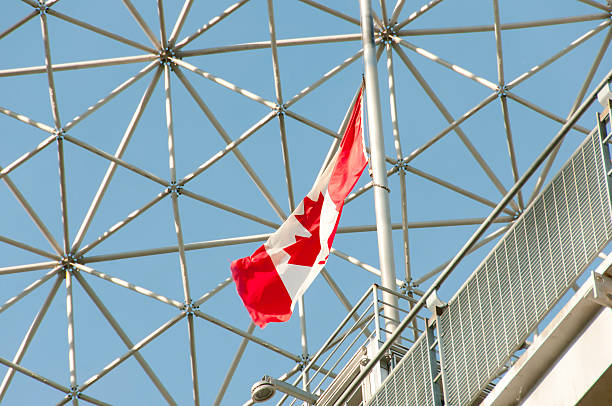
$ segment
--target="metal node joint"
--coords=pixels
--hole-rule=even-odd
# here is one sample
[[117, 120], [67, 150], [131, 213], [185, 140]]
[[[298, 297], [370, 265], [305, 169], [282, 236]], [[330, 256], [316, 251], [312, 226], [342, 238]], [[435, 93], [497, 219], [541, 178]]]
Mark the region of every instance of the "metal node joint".
[[174, 64], [171, 59], [177, 56], [174, 49], [169, 47], [165, 47], [167, 48], [164, 48], [159, 51], [159, 55], [160, 65], [167, 65], [171, 68], [173, 68]]
[[508, 92], [508, 88], [506, 85], [502, 85], [497, 88], [497, 95], [501, 98], [506, 97]]
[[39, 5], [36, 8], [38, 11], [40, 15], [48, 14], [47, 13], [47, 12], [49, 8], [45, 3], [39, 1]]
[[167, 192], [171, 193], [176, 195], [177, 197], [181, 195], [183, 190], [183, 186], [180, 184], [175, 183], [177, 182], [171, 182], [170, 186], [167, 187]]
[[396, 28], [395, 28], [397, 24], [392, 24], [394, 25], [389, 25], [384, 27], [381, 31], [377, 32], [377, 35], [381, 38], [383, 43], [386, 44], [390, 44], [394, 42], [395, 42], [395, 37], [397, 36], [397, 32]]
[[79, 390], [78, 385], [75, 385], [70, 387], [70, 392], [68, 393], [68, 397], [70, 400], [79, 398], [81, 393]]
[[300, 360], [298, 363], [300, 371], [304, 370], [304, 369], [309, 363], [311, 359], [309, 354], [305, 354], [300, 356]]
[[282, 105], [277, 104], [274, 108], [273, 110], [275, 111], [276, 116], [280, 116], [285, 115], [287, 108], [286, 104], [282, 104]]
[[186, 314], [187, 315], [192, 315], [192, 317], [195, 313], [195, 311], [199, 309], [199, 305], [195, 305], [192, 300], [187, 301], [186, 300], [180, 310]]
[[415, 284], [412, 280], [404, 280], [401, 286], [399, 286], [400, 291], [405, 295], [415, 294], [415, 288], [419, 285]]
[[75, 263], [78, 263], [78, 259], [71, 253], [70, 253], [61, 257], [59, 261], [61, 265], [62, 265], [64, 269], [68, 270], [72, 269], [72, 265]]
[[403, 159], [398, 159], [394, 165], [393, 165], [397, 170], [398, 172], [401, 171], [405, 173], [407, 172], [406, 167], [407, 167], [407, 163], [405, 163]]
[[56, 141], [58, 141], [63, 140], [66, 134], [65, 130], [62, 128], [60, 129], [56, 129], [54, 135], [55, 133]]

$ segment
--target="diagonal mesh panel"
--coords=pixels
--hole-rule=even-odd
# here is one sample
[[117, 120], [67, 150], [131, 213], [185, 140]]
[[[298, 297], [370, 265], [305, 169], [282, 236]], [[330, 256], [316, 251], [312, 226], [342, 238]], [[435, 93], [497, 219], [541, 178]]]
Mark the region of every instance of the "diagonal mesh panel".
[[612, 238], [612, 210], [601, 142], [598, 133], [594, 132], [581, 145], [550, 183], [510, 229], [449, 303], [438, 324], [446, 405], [456, 406], [469, 404], [497, 373], [547, 313], [557, 302], [598, 253]]
[[436, 406], [440, 403], [436, 401], [438, 397], [433, 384], [434, 374], [435, 356], [430, 348], [433, 338], [430, 331], [426, 330], [414, 344], [385, 380], [367, 406], [411, 405]]

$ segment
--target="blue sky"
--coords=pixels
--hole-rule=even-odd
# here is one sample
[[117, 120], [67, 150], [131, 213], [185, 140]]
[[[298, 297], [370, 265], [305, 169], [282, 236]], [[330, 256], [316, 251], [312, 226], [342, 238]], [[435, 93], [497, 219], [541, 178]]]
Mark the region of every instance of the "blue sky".
[[[510, 91], [514, 96], [566, 119], [600, 49], [610, 40], [610, 13], [577, 1], [513, 1], [500, 1], [501, 24], [580, 16], [586, 21], [501, 31], [506, 83], [542, 63], [591, 30], [597, 30], [590, 38]], [[493, 2], [445, 0], [406, 26], [404, 40], [497, 85], [498, 78], [495, 35], [492, 31], [460, 34], [421, 35], [423, 29], [493, 25]], [[46, 65], [39, 15], [0, 39], [0, 106], [54, 128], [46, 73], [10, 75], [7, 70]], [[227, 145], [175, 74], [170, 74], [177, 176], [180, 180]], [[282, 221], [231, 152], [184, 186], [188, 191], [257, 216], [268, 224]], [[63, 238], [57, 141], [51, 143], [8, 175], [60, 246]], [[127, 350], [80, 285], [73, 279], [77, 383], [81, 384]], [[62, 127], [150, 63], [142, 62], [53, 73]], [[449, 125], [394, 50], [393, 57], [401, 145], [405, 157]], [[497, 203], [502, 195], [453, 131], [409, 163], [415, 168]], [[283, 97], [286, 101], [361, 49], [360, 40], [278, 48], [278, 59]], [[61, 285], [20, 364], [67, 387], [69, 378], [65, 283]], [[163, 72], [121, 159], [168, 182], [170, 178]], [[265, 48], [183, 57], [183, 61], [269, 100], [276, 101], [271, 51]], [[81, 273], [134, 343], [179, 313], [176, 308], [82, 272]], [[153, 81], [157, 67], [67, 132], [69, 136], [113, 155], [144, 92]], [[85, 258], [178, 245], [171, 198], [167, 195], [132, 222], [85, 254]], [[183, 319], [142, 349], [142, 354], [179, 405], [193, 403], [187, 319]], [[227, 212], [183, 194], [177, 199], [184, 241], [190, 243], [271, 233], [274, 227]], [[47, 18], [52, 64], [142, 55], [149, 52], [97, 34], [48, 13]], [[121, 166], [114, 175], [80, 247], [89, 244], [135, 210], [154, 199], [165, 187]], [[414, 222], [486, 217], [492, 208], [409, 172], [406, 176], [408, 220]], [[64, 139], [68, 235], [72, 244], [110, 162]], [[181, 302], [184, 298], [178, 253], [113, 260], [93, 260], [87, 266]], [[196, 316], [194, 323], [201, 404], [212, 404], [242, 338]], [[336, 132], [361, 79], [363, 64], [359, 59], [290, 107], [291, 111]], [[506, 190], [514, 184], [500, 99], [496, 98], [460, 126]], [[271, 108], [179, 67], [233, 141], [270, 112]], [[290, 212], [278, 117], [274, 117], [238, 147], [285, 214]], [[294, 197], [298, 202], [310, 188], [331, 144], [332, 137], [287, 115], [285, 119]], [[267, 1], [251, 0], [182, 49], [188, 51], [270, 40]], [[494, 91], [406, 48], [401, 47], [455, 120]], [[359, 26], [297, 1], [274, 1], [275, 28], [278, 40], [359, 33]], [[415, 279], [446, 261], [463, 245], [477, 225], [410, 229], [411, 270]], [[84, 392], [112, 404], [164, 404], [164, 400], [132, 357]], [[121, 1], [89, 2], [60, 0], [50, 9], [150, 47], [149, 40]], [[562, 125], [508, 97], [508, 111], [520, 176]], [[187, 251], [185, 259], [192, 297], [197, 299], [228, 277], [230, 260], [249, 255], [261, 242]], [[276, 377], [293, 368], [295, 362], [250, 342], [221, 404], [236, 405], [248, 400], [250, 385], [266, 373]], [[11, 360], [55, 281], [55, 276], [0, 315], [0, 357]], [[319, 277], [305, 295], [309, 353], [314, 353], [346, 312], [323, 279]], [[51, 246], [3, 181], [0, 187], [0, 235], [53, 254]], [[0, 165], [6, 167], [52, 134], [0, 113], [3, 142], [0, 152]], [[4, 396], [4, 404], [53, 404], [62, 400], [62, 393], [17, 373]], [[334, 255], [326, 267], [352, 303], [378, 278]], [[231, 284], [200, 307], [202, 311], [246, 331], [250, 321]], [[334, 247], [378, 268], [376, 235], [372, 232], [338, 234]], [[295, 315], [290, 322], [255, 331], [256, 336], [301, 355], [299, 318]], [[188, 36], [233, 4], [232, 0], [210, 3], [194, 2], [178, 39]], [[375, 224], [371, 190], [347, 204], [339, 227]], [[5, 302], [50, 270], [0, 274], [0, 304]], [[379, 70], [386, 154], [394, 158], [386, 57], [383, 52]], [[50, 258], [0, 242], [0, 268], [45, 262]], [[465, 260], [445, 285], [440, 295], [447, 300], [486, 254], [485, 247]], [[9, 0], [0, 16], [1, 33], [34, 10], [27, 2]], [[160, 26], [155, 1], [132, 1], [157, 38]], [[551, 172], [555, 172], [584, 138], [583, 132], [570, 131]], [[402, 223], [399, 175], [390, 176], [392, 223]], [[184, 2], [172, 0], [163, 1], [167, 33], [171, 33]], [[609, 51], [596, 66], [587, 94], [612, 67]], [[393, 232], [398, 279], [404, 279], [401, 229]], [[358, 2], [326, 2], [328, 6], [358, 20]], [[402, 21], [424, 4], [407, 1], [398, 20]], [[596, 104], [579, 122], [585, 129], [593, 129]], [[527, 200], [535, 184], [532, 179], [523, 190]], [[366, 173], [356, 188], [370, 181]]]

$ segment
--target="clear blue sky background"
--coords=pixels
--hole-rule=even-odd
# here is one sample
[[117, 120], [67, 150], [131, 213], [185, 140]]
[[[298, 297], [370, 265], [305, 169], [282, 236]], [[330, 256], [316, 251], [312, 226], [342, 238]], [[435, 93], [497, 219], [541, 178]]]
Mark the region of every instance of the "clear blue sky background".
[[[3, 76], [1, 70], [45, 64], [39, 16], [0, 40], [0, 105], [53, 127], [46, 74]], [[565, 119], [610, 28], [605, 29], [516, 88], [516, 94]], [[555, 54], [577, 38], [607, 20], [600, 16], [597, 20], [547, 27], [502, 31], [506, 82], [511, 80]], [[183, 177], [226, 145], [174, 75], [171, 80], [178, 179]], [[74, 302], [78, 383], [84, 381], [126, 350], [80, 286], [74, 285]], [[185, 186], [191, 191], [274, 222], [280, 221], [231, 153]], [[54, 73], [60, 117], [63, 125], [143, 68], [146, 62]], [[405, 156], [446, 127], [446, 121], [395, 53], [394, 58], [400, 134]], [[57, 240], [62, 238], [57, 149], [55, 142], [9, 175]], [[283, 97], [287, 100], [362, 48], [359, 40], [339, 43], [278, 48]], [[22, 362], [24, 366], [69, 387], [65, 288], [62, 284]], [[453, 132], [410, 164], [495, 202], [502, 197]], [[189, 63], [270, 100], [275, 100], [271, 50], [263, 49], [184, 58]], [[176, 309], [94, 277], [84, 276], [135, 343], [178, 313]], [[122, 159], [169, 180], [167, 136], [162, 75]], [[406, 36], [408, 41], [497, 84], [494, 32], [450, 35]], [[141, 351], [179, 405], [192, 403], [187, 324], [184, 319]], [[142, 95], [155, 74], [150, 73], [72, 129], [68, 134], [113, 154]], [[50, 46], [53, 64], [145, 54], [139, 50], [48, 15]], [[119, 167], [84, 239], [86, 245], [163, 190], [159, 184]], [[109, 161], [64, 141], [69, 235], [75, 236], [108, 166]], [[98, 255], [176, 245], [171, 200], [169, 196], [87, 254]], [[212, 404], [241, 338], [202, 319], [195, 320], [201, 405]], [[490, 208], [413, 175], [407, 175], [409, 221], [419, 221], [486, 217]], [[182, 302], [184, 296], [177, 253], [90, 264], [94, 268]], [[181, 195], [179, 203], [185, 243], [272, 232], [270, 228]], [[291, 110], [336, 131], [361, 80], [363, 63], [359, 60], [294, 105]], [[508, 190], [513, 184], [500, 103], [495, 99], [461, 127]], [[233, 140], [271, 110], [267, 107], [182, 69]], [[239, 147], [285, 212], [289, 212], [278, 120], [274, 118]], [[331, 143], [332, 137], [287, 117], [287, 136], [296, 202], [309, 190]], [[253, 0], [184, 48], [190, 50], [269, 40], [266, 1]], [[360, 33], [358, 26], [295, 1], [274, 1], [277, 39]], [[406, 49], [407, 54], [454, 117], [459, 117], [491, 93], [487, 88]], [[113, 404], [163, 404], [163, 400], [132, 357], [85, 392]], [[416, 278], [451, 258], [477, 226], [410, 230], [410, 244], [413, 274]], [[522, 174], [562, 125], [509, 99], [509, 110], [519, 170]], [[149, 46], [147, 38], [120, 1], [87, 2], [60, 0], [52, 9]], [[187, 252], [186, 259], [193, 298], [198, 298], [229, 276], [229, 261], [250, 254], [261, 242]], [[291, 369], [295, 363], [250, 342], [222, 404], [239, 405], [248, 399], [250, 385], [265, 374], [277, 376]], [[321, 277], [305, 295], [310, 354], [314, 353], [346, 312]], [[493, 2], [446, 0], [405, 29], [484, 25], [493, 24]], [[0, 315], [0, 356], [11, 360], [52, 285], [53, 279]], [[602, 13], [600, 9], [575, 1], [500, 1], [501, 22], [506, 23]], [[0, 235], [49, 251], [50, 246], [4, 183], [0, 187]], [[1, 136], [0, 165], [5, 166], [32, 149], [49, 134], [0, 113]], [[54, 404], [63, 398], [61, 393], [17, 373], [2, 404]], [[378, 278], [332, 255], [326, 268], [353, 302]], [[245, 330], [250, 322], [232, 284], [202, 306], [201, 310]], [[376, 233], [338, 234], [335, 247], [377, 268]], [[286, 324], [270, 325], [254, 334], [295, 353], [301, 353], [298, 315]], [[191, 33], [228, 7], [232, 1], [195, 2], [179, 38]], [[375, 224], [370, 191], [346, 206], [340, 226]], [[0, 304], [48, 271], [44, 270], [0, 276]], [[387, 156], [395, 157], [389, 113], [386, 65], [383, 54], [379, 68]], [[48, 261], [43, 257], [0, 242], [0, 267]], [[486, 248], [465, 260], [440, 294], [447, 300], [487, 252]], [[33, 10], [23, 1], [5, 0], [0, 15], [0, 33]], [[155, 1], [133, 0], [136, 7], [156, 35], [160, 32]], [[552, 171], [556, 171], [583, 138], [583, 134], [571, 130]], [[398, 176], [390, 177], [392, 222], [401, 222]], [[177, 0], [164, 1], [167, 31], [171, 30], [184, 2]], [[325, 4], [359, 19], [358, 1], [333, 1]], [[404, 278], [401, 249], [401, 231], [393, 232], [398, 279]], [[612, 60], [609, 52], [604, 55], [589, 90], [610, 70]], [[579, 121], [585, 128], [593, 128], [596, 105]], [[423, 4], [407, 0], [400, 21]], [[528, 197], [535, 184], [531, 180], [524, 190]], [[364, 186], [369, 179], [365, 174], [356, 187]], [[0, 365], [0, 376], [8, 369]]]

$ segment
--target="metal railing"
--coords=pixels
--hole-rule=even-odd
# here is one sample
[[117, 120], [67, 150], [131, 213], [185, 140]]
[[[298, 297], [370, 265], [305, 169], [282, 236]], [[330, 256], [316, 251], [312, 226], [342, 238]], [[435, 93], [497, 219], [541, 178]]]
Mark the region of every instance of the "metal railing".
[[[316, 353], [309, 359], [307, 364], [294, 381], [294, 385], [301, 383], [303, 388], [312, 393], [322, 393], [316, 405], [331, 404], [344, 393], [345, 386], [351, 383], [362, 366], [363, 360], [374, 355], [391, 334], [385, 327], [387, 317], [383, 311], [384, 306], [392, 306], [403, 318], [418, 300], [400, 293], [375, 284], [369, 288]], [[417, 315], [415, 322], [397, 341], [389, 350], [383, 362], [383, 370], [378, 383], [384, 379], [385, 372], [394, 368], [401, 360], [424, 330], [426, 323], [425, 315]], [[383, 298], [389, 294], [397, 299], [398, 305], [386, 302]], [[276, 405], [281, 406], [288, 400], [289, 396], [284, 395]], [[289, 405], [301, 402], [294, 398]], [[372, 388], [372, 393], [378, 386]]]

